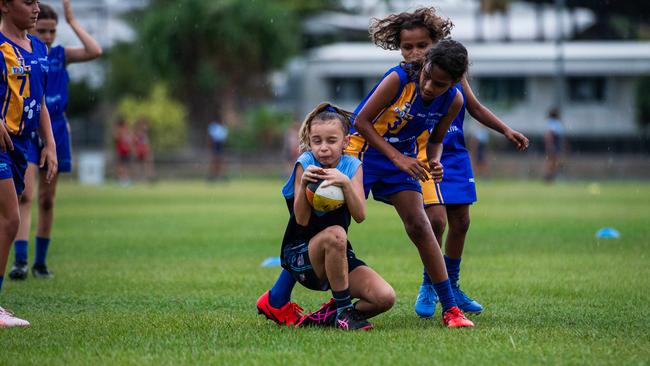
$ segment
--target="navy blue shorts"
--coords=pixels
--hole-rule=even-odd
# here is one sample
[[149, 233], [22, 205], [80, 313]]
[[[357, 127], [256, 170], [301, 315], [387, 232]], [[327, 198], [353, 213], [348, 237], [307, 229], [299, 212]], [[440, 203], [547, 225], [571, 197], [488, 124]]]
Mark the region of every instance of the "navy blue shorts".
[[[299, 240], [284, 247], [282, 251], [281, 260], [282, 267], [289, 271], [296, 281], [300, 283], [307, 288], [318, 291], [327, 291], [330, 287], [328, 280], [318, 278], [314, 271], [309, 258], [308, 247], [308, 242], [303, 240]], [[357, 258], [349, 242], [348, 243], [347, 255], [348, 263], [348, 272], [352, 272], [357, 267], [367, 265], [363, 261]]]
[[363, 158], [363, 180], [366, 199], [372, 191], [373, 199], [390, 204], [390, 196], [396, 193], [407, 190], [422, 192], [420, 182], [395, 166], [392, 162], [382, 155], [373, 155], [365, 154]]
[[[52, 119], [52, 129], [54, 138], [56, 145], [56, 149], [58, 165], [58, 172], [67, 173], [72, 171], [72, 165], [71, 142], [67, 120], [63, 117]], [[29, 162], [38, 165], [40, 162], [40, 157], [43, 146], [42, 141], [35, 132], [30, 139], [30, 146], [28, 152], [28, 158]], [[44, 166], [41, 170], [46, 170], [48, 166]]]
[[10, 134], [15, 149], [4, 152], [0, 150], [0, 179], [4, 179], [13, 178], [14, 185], [18, 196], [22, 195], [25, 185], [24, 180], [24, 176], [27, 166], [27, 151], [29, 147], [29, 138], [20, 137]]

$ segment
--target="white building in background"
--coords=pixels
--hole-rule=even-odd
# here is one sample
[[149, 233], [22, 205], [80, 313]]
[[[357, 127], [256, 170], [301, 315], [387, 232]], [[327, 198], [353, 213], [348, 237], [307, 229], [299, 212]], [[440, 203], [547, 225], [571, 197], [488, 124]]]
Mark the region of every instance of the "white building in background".
[[455, 26], [452, 32], [452, 37], [463, 42], [480, 40], [491, 41], [498, 41], [506, 39], [513, 41], [529, 41], [537, 39], [554, 40], [560, 32], [565, 38], [569, 38], [577, 32], [582, 31], [593, 24], [596, 18], [589, 9], [576, 9], [563, 11], [558, 19], [554, 4], [542, 4], [538, 7], [531, 3], [514, 1], [509, 3], [507, 14], [496, 12], [492, 14], [480, 13], [480, 4], [478, 0], [442, 0], [430, 1], [408, 0], [341, 0], [348, 13], [327, 12], [311, 18], [305, 25], [306, 31], [313, 34], [326, 34], [339, 30], [365, 34], [372, 17], [381, 18], [389, 14], [410, 11], [423, 6], [434, 6], [441, 16], [451, 19]]
[[[632, 136], [638, 133], [636, 118], [636, 77], [650, 74], [650, 42], [571, 42], [565, 44], [563, 50], [566, 81], [563, 117], [569, 135], [592, 136]], [[516, 129], [534, 135], [542, 134], [545, 128], [545, 119], [549, 108], [553, 107], [555, 99], [556, 46], [551, 43], [480, 43], [467, 45], [470, 57], [470, 84], [481, 101]], [[400, 62], [399, 52], [386, 51], [369, 44], [341, 43], [315, 49], [293, 68], [294, 87], [298, 89], [293, 92], [301, 116], [321, 101], [328, 100], [353, 110], [386, 70]]]
[[[567, 39], [591, 26], [595, 20], [591, 11], [584, 9], [562, 12], [558, 15], [552, 5], [535, 6], [529, 3], [511, 2], [507, 14], [479, 15], [479, 2], [474, 0], [441, 0], [434, 3], [441, 14], [450, 18], [456, 24], [451, 36], [464, 43], [470, 55], [470, 84], [481, 101], [515, 128], [533, 136], [544, 133], [547, 113], [556, 103], [557, 97], [555, 77], [558, 69], [558, 55], [562, 55], [565, 80], [562, 117], [569, 135], [585, 137], [631, 137], [638, 134], [636, 92], [636, 79], [643, 75], [650, 75], [650, 42], [567, 42], [560, 48], [553, 42], [560, 33]], [[401, 61], [399, 52], [380, 49], [369, 42], [332, 44], [315, 49], [290, 64], [285, 90], [299, 115], [303, 115], [320, 101], [329, 100], [349, 109], [354, 109], [385, 71]], [[382, 17], [390, 13], [415, 10], [422, 3], [409, 0], [376, 0], [344, 1], [357, 15], [335, 13], [322, 15], [308, 21], [305, 25], [307, 32], [313, 34], [337, 32], [341, 34], [367, 32], [370, 17]]]

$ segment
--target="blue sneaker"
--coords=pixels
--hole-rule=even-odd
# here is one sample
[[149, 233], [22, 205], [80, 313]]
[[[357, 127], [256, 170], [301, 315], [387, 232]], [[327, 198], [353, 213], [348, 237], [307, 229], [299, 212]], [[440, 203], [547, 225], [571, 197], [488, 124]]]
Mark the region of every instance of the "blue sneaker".
[[417, 315], [423, 318], [428, 318], [434, 315], [436, 308], [436, 304], [438, 301], [438, 297], [433, 285], [421, 284], [419, 291], [418, 296], [415, 303], [415, 311]]
[[480, 314], [483, 310], [483, 306], [468, 296], [458, 287], [452, 287], [452, 291], [454, 295], [457, 306], [465, 313], [476, 314]]

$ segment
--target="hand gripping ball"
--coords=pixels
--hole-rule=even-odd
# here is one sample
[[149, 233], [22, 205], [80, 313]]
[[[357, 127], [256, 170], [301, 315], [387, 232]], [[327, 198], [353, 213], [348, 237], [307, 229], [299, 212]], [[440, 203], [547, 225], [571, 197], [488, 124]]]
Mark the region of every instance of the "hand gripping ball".
[[307, 199], [309, 203], [316, 211], [327, 212], [337, 209], [342, 206], [345, 202], [344, 194], [341, 188], [337, 186], [331, 185], [324, 187], [322, 187], [324, 180], [319, 180], [316, 182], [312, 182], [307, 185], [306, 192]]

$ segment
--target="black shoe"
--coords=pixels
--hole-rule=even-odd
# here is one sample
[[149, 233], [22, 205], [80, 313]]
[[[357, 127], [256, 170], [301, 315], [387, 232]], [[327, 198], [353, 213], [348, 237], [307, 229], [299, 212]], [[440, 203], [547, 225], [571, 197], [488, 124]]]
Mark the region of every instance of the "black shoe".
[[352, 306], [347, 308], [337, 315], [336, 320], [336, 327], [345, 330], [371, 330], [374, 326], [369, 322]]
[[27, 278], [28, 274], [28, 265], [25, 261], [25, 263], [14, 262], [14, 263], [11, 270], [9, 274], [9, 278], [12, 280], [24, 280]]
[[324, 326], [328, 327], [335, 326], [336, 322], [335, 321], [337, 313], [335, 301], [332, 297], [329, 302], [322, 304], [321, 308], [313, 312], [311, 312], [301, 317], [296, 326], [297, 327], [320, 326]]
[[50, 279], [54, 277], [54, 276], [53, 272], [49, 271], [46, 265], [34, 265], [32, 268], [32, 275], [36, 278]]

